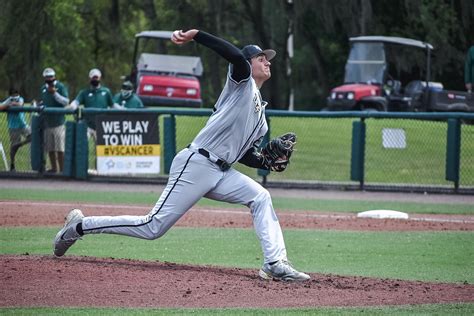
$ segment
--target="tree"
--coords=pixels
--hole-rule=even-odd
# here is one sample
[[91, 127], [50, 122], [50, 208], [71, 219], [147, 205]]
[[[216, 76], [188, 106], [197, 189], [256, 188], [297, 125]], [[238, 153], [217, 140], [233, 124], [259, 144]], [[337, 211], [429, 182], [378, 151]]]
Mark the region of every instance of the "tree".
[[[470, 0], [399, 0], [387, 1], [365, 0], [294, 0], [290, 7], [287, 0], [127, 0], [50, 0], [22, 0], [3, 0], [0, 15], [0, 89], [5, 95], [10, 85], [16, 85], [29, 100], [36, 97], [43, 80], [41, 74], [44, 67], [54, 67], [60, 79], [69, 87], [71, 98], [87, 84], [89, 69], [96, 67], [102, 69], [105, 84], [116, 91], [121, 85], [121, 76], [129, 74], [135, 34], [144, 30], [173, 30], [177, 28], [198, 28], [223, 37], [239, 47], [252, 43], [277, 50], [277, 56], [272, 62], [272, 80], [262, 88], [262, 94], [273, 108], [287, 109], [290, 89], [294, 86], [295, 96], [295, 108], [316, 110], [324, 107], [330, 89], [342, 83], [345, 63], [349, 49], [348, 40], [351, 36], [368, 35], [379, 35], [407, 37], [429, 42], [435, 47], [433, 66], [433, 80], [442, 82], [446, 88], [462, 90], [463, 61], [467, 48], [474, 43], [474, 3]], [[226, 62], [212, 51], [197, 46], [197, 52], [202, 58], [204, 69], [202, 80], [202, 93], [205, 106], [212, 106], [219, 94], [226, 78]], [[291, 61], [291, 77], [287, 71], [289, 64], [288, 37], [290, 29], [294, 29], [294, 56]], [[410, 56], [398, 55], [400, 67], [411, 64]]]
[[0, 47], [3, 52], [0, 63], [5, 80], [2, 80], [2, 89], [7, 91], [9, 87], [15, 87], [20, 90], [23, 95], [28, 98], [34, 96], [39, 87], [37, 83], [35, 73], [41, 73], [41, 64], [40, 59], [42, 39], [50, 34], [47, 17], [45, 10], [47, 7], [47, 1], [43, 0], [37, 1], [33, 7], [26, 1], [21, 1], [5, 0], [2, 4], [0, 31], [2, 35], [0, 42]]

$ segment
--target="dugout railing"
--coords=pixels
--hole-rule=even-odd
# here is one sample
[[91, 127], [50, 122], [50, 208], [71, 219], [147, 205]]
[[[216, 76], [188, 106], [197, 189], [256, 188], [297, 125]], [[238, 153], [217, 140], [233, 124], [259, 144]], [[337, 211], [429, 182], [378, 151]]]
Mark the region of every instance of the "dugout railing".
[[[267, 118], [270, 128], [265, 140], [293, 130], [298, 136], [297, 149], [292, 158], [289, 168], [283, 174], [252, 169], [236, 163], [235, 168], [269, 187], [310, 188], [332, 188], [348, 190], [375, 190], [462, 193], [474, 194], [474, 113], [443, 113], [343, 112], [322, 112], [266, 110]], [[1, 177], [62, 177], [96, 181], [138, 181], [165, 183], [173, 157], [177, 151], [185, 147], [205, 124], [212, 111], [208, 109], [151, 108], [133, 110], [95, 109], [79, 109], [75, 111], [62, 109], [40, 109], [26, 106], [20, 109], [13, 109], [0, 112], [1, 157], [0, 172]], [[161, 147], [161, 171], [157, 174], [140, 175], [126, 174], [111, 176], [98, 174], [94, 167], [96, 158], [94, 141], [87, 137], [87, 126], [83, 118], [104, 114], [119, 114], [130, 116], [145, 114], [159, 117], [159, 136]], [[42, 118], [59, 113], [67, 115], [66, 129], [64, 169], [62, 173], [48, 174], [48, 158], [42, 150]], [[15, 172], [8, 171], [10, 148], [7, 119], [7, 113], [25, 111], [33, 132], [31, 145], [20, 149], [17, 155], [17, 168]]]

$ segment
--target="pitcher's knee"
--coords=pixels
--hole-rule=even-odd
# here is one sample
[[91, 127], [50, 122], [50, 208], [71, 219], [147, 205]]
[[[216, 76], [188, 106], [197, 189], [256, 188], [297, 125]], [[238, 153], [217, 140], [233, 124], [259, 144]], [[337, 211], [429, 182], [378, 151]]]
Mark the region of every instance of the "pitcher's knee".
[[149, 240], [153, 240], [157, 239], [161, 237], [165, 234], [165, 231], [164, 231], [158, 230], [160, 231], [150, 231], [150, 233], [146, 235], [145, 239]]
[[166, 233], [168, 229], [164, 229], [162, 225], [157, 226], [157, 225], [153, 223], [149, 223], [149, 224], [144, 226], [143, 234], [142, 238], [148, 240], [153, 240], [157, 239], [161, 237]]
[[254, 200], [253, 203], [253, 208], [258, 208], [262, 206], [271, 205], [272, 201], [271, 200], [271, 196], [267, 189], [262, 189], [257, 195]]
[[142, 236], [143, 239], [150, 240], [154, 240], [159, 238], [164, 234], [152, 233], [147, 233]]

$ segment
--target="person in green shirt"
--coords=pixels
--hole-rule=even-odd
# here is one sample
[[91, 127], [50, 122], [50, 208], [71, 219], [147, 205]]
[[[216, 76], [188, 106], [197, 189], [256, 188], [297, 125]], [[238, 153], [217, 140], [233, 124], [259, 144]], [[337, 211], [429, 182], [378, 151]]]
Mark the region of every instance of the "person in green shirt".
[[[101, 79], [102, 75], [99, 69], [93, 68], [89, 73], [89, 80], [90, 86], [87, 88], [81, 90], [76, 97], [70, 104], [70, 108], [75, 109], [80, 105], [82, 105], [86, 108], [101, 108], [105, 109], [110, 108], [120, 108], [116, 105], [114, 105], [113, 98], [110, 90], [106, 87], [101, 84]], [[85, 116], [85, 120], [88, 126], [88, 136], [93, 138], [96, 142], [96, 131], [95, 116]]]
[[467, 91], [471, 93], [474, 83], [474, 46], [473, 44], [468, 51], [465, 62], [465, 86]]
[[[9, 112], [7, 115], [8, 126], [10, 139], [10, 171], [15, 171], [15, 157], [17, 152], [19, 148], [28, 143], [31, 142], [31, 129], [25, 119], [25, 112]], [[24, 103], [24, 99], [20, 95], [17, 89], [11, 88], [9, 91], [9, 96], [7, 99], [0, 103], [0, 110], [6, 110], [13, 107], [21, 107]]]
[[[65, 136], [65, 114], [49, 114], [44, 117], [44, 148], [48, 155], [50, 160], [51, 168], [47, 172], [55, 173], [59, 171], [62, 172], [64, 164]], [[67, 89], [61, 82], [56, 79], [56, 75], [53, 68], [48, 67], [43, 70], [44, 83], [40, 89], [40, 104], [47, 108], [64, 108], [69, 102], [69, 98]]]
[[114, 103], [126, 109], [127, 108], [143, 108], [144, 106], [140, 98], [134, 93], [134, 89], [133, 84], [129, 81], [125, 81], [122, 85], [122, 87], [120, 93], [117, 93], [113, 98]]

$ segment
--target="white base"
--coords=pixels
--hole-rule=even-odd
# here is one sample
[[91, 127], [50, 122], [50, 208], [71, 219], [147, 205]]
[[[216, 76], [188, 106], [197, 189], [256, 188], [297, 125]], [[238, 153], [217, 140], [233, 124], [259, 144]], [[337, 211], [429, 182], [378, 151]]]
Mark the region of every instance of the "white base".
[[358, 219], [359, 218], [370, 218], [383, 219], [387, 218], [398, 219], [408, 219], [409, 217], [407, 213], [397, 211], [389, 210], [371, 210], [369, 211], [361, 212], [357, 214]]

